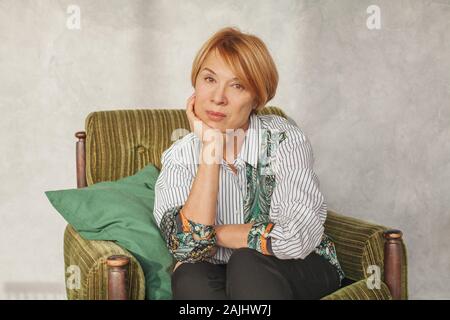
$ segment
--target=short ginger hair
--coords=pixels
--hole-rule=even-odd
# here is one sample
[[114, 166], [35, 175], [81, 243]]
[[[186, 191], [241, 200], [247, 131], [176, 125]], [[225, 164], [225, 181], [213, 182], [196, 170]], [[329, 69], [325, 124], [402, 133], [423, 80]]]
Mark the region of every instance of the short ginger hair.
[[211, 36], [203, 45], [198, 52], [193, 62], [191, 74], [191, 83], [195, 89], [195, 83], [201, 67], [207, 56], [216, 49], [229, 67], [242, 82], [244, 86], [250, 90], [255, 96], [254, 106], [256, 105], [255, 111], [261, 110], [275, 95], [279, 78], [276, 66], [266, 46], [262, 40], [254, 35], [244, 33], [234, 27], [226, 27], [221, 29]]

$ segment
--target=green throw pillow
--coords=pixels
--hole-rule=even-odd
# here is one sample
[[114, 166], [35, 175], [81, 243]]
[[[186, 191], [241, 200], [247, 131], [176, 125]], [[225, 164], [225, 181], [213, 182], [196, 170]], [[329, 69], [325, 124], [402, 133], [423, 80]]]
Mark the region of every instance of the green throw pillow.
[[144, 272], [146, 280], [146, 299], [172, 299], [171, 284], [171, 271], [173, 264], [173, 258], [168, 250], [153, 216], [155, 184], [159, 174], [158, 169], [149, 164], [134, 175], [116, 181], [100, 182], [85, 188], [51, 191], [45, 191], [46, 195], [54, 207], [65, 219], [84, 238], [90, 240], [107, 240], [116, 241], [118, 245], [128, 250], [139, 262]]

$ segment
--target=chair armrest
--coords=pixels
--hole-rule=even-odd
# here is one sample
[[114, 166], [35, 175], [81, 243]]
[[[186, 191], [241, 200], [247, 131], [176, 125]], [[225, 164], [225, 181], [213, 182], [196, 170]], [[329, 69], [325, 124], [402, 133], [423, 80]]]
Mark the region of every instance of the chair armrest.
[[[385, 280], [384, 268], [385, 264], [384, 259], [385, 258], [384, 251], [385, 240], [383, 236], [384, 232], [391, 229], [387, 227], [375, 224], [358, 219], [344, 216], [329, 210], [325, 224], [325, 233], [331, 237], [335, 244], [338, 258], [347, 278], [356, 281], [360, 281], [372, 276], [373, 270], [368, 266], [378, 266], [380, 269], [381, 280]], [[401, 285], [402, 289], [401, 294], [401, 299], [407, 299], [407, 264], [406, 247], [403, 241], [401, 241], [402, 250], [401, 261]]]
[[[128, 271], [128, 290], [130, 299], [139, 299], [141, 300], [145, 298], [145, 279], [143, 271], [138, 261], [127, 251], [112, 241], [95, 241], [83, 239], [80, 235], [71, 225], [67, 225], [64, 235], [64, 260], [66, 273], [66, 285], [67, 297], [69, 300], [78, 299], [88, 299], [99, 300], [108, 299], [108, 273], [107, 258], [113, 255], [124, 255], [130, 258], [130, 263]], [[79, 287], [73, 277], [80, 275]]]
[[369, 289], [366, 283], [366, 280], [361, 280], [351, 284], [334, 292], [333, 293], [322, 298], [322, 300], [392, 300], [392, 297], [390, 293], [389, 289], [385, 283], [383, 282], [380, 283], [380, 289]]

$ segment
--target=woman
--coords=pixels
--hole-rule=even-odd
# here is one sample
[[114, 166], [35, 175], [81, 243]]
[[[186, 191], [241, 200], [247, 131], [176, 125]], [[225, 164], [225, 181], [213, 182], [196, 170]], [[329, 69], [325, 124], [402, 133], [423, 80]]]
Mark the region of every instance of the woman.
[[170, 250], [177, 262], [172, 277], [173, 299], [318, 299], [338, 289], [343, 276], [332, 241], [323, 233], [327, 207], [319, 188], [319, 181], [313, 170], [313, 155], [310, 142], [301, 130], [282, 117], [271, 115], [261, 116], [256, 114], [275, 94], [278, 82], [278, 72], [265, 44], [255, 36], [242, 33], [235, 28], [224, 28], [212, 36], [199, 51], [193, 63], [191, 79], [195, 92], [187, 101], [186, 112], [193, 132], [174, 143], [162, 156], [162, 169], [157, 182], [154, 215]]

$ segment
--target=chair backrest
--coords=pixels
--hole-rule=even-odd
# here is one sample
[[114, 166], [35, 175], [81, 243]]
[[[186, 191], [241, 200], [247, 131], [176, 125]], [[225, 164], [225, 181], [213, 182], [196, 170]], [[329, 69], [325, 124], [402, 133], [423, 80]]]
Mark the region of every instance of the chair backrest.
[[[189, 123], [184, 109], [131, 109], [127, 110], [95, 111], [87, 116], [85, 124], [86, 136], [86, 177], [88, 185], [103, 181], [112, 181], [132, 175], [150, 163], [161, 169], [161, 158], [162, 152], [183, 135], [190, 132]], [[262, 109], [258, 114], [274, 114], [288, 118], [280, 108], [271, 106]]]

